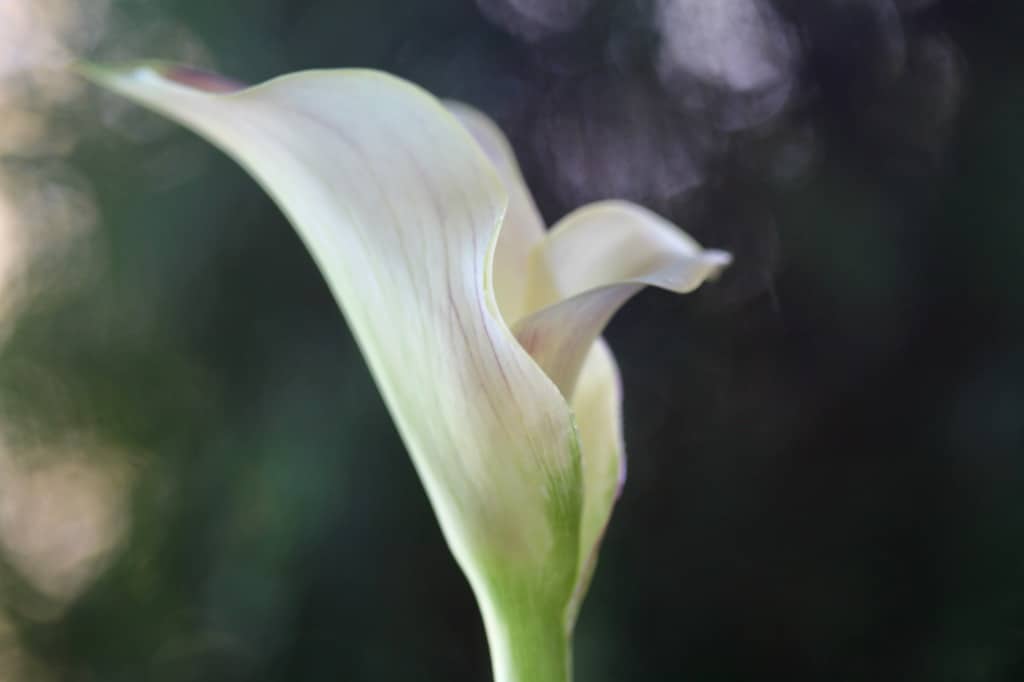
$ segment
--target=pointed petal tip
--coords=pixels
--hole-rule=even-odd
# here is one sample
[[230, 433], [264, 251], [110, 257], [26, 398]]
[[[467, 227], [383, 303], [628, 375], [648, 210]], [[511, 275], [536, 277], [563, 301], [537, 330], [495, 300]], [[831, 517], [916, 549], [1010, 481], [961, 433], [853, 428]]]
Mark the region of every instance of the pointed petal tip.
[[110, 77], [112, 70], [108, 67], [93, 62], [81, 60], [70, 63], [70, 70], [80, 76], [95, 83], [101, 82]]
[[234, 92], [247, 88], [246, 84], [210, 71], [172, 62], [148, 61], [119, 65], [105, 65], [87, 61], [80, 61], [72, 64], [72, 69], [84, 78], [100, 85], [108, 86], [117, 81], [155, 79], [205, 93], [220, 94]]
[[142, 81], [155, 78], [161, 80], [165, 80], [162, 72], [167, 65], [159, 62], [140, 62], [124, 64], [103, 64], [87, 61], [77, 61], [72, 66], [72, 70], [87, 80], [95, 84], [108, 89], [117, 90], [129, 82]]

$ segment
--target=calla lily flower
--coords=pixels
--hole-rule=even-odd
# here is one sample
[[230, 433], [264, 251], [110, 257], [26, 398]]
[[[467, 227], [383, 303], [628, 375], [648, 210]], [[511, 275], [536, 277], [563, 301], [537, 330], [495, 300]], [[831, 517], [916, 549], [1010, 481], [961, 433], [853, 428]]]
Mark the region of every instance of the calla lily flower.
[[83, 67], [91, 79], [189, 127], [238, 161], [276, 201], [310, 251], [348, 322], [415, 465], [451, 551], [467, 577], [481, 609], [497, 682], [562, 682], [570, 676], [569, 638], [624, 472], [618, 369], [600, 334], [614, 311], [648, 284], [684, 294], [694, 289], [729, 263], [728, 253], [705, 249], [673, 225], [639, 206], [613, 200], [579, 208], [546, 232], [506, 139], [489, 119], [463, 104], [442, 103], [420, 88], [393, 76], [368, 70], [325, 70], [294, 73], [247, 89], [223, 78], [172, 65], [145, 64], [122, 69]]

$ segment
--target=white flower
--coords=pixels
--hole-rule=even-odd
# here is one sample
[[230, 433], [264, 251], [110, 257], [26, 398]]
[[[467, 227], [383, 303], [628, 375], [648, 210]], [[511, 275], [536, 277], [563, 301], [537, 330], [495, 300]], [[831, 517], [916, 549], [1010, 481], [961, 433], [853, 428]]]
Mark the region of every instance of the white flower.
[[599, 335], [614, 312], [644, 285], [689, 292], [729, 262], [727, 253], [705, 250], [678, 229], [643, 208], [623, 202], [602, 202], [575, 211], [546, 233], [505, 138], [487, 118], [462, 104], [443, 105], [420, 88], [387, 74], [364, 70], [312, 71], [288, 75], [251, 88], [235, 89], [229, 82], [181, 67], [150, 64], [118, 70], [85, 67], [92, 79], [190, 127], [239, 161], [275, 200], [310, 250], [353, 332], [413, 460], [453, 554], [467, 576], [483, 613], [498, 681], [537, 682], [566, 679], [568, 667], [568, 640], [621, 480], [623, 462], [619, 383], [615, 360]]

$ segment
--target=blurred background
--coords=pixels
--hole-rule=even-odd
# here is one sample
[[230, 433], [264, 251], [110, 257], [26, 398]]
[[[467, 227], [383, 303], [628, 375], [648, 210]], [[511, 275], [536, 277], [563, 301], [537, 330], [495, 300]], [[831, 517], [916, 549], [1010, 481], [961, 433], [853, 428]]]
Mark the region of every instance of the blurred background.
[[386, 69], [489, 112], [508, 131], [544, 214], [551, 222], [585, 201], [627, 197], [670, 217], [708, 245], [733, 251], [736, 263], [720, 281], [687, 298], [647, 291], [616, 317], [607, 333], [623, 368], [630, 471], [577, 632], [577, 681], [764, 680], [994, 682], [1024, 680], [1024, 170], [1024, 4], [1005, 0], [248, 0], [0, 0], [0, 681], [488, 680], [489, 670], [480, 619], [362, 359], [311, 260], [275, 207], [233, 162], [179, 128], [85, 85], [65, 71], [69, 59], [173, 58], [252, 82], [309, 67], [360, 66]]

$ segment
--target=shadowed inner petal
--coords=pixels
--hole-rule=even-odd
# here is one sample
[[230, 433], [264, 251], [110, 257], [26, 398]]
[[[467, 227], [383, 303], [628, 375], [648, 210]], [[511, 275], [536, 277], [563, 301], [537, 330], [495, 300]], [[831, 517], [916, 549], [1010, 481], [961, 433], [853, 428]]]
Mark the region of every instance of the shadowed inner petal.
[[[511, 322], [525, 315], [529, 307], [527, 274], [530, 269], [531, 253], [544, 238], [545, 225], [523, 178], [510, 143], [495, 123], [479, 111], [459, 102], [445, 101], [445, 106], [472, 136], [497, 170], [508, 195], [509, 200], [495, 248], [492, 269], [494, 290], [500, 312], [506, 321]], [[544, 282], [549, 282], [549, 274], [542, 271], [534, 274]]]

